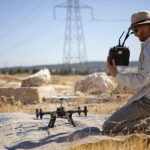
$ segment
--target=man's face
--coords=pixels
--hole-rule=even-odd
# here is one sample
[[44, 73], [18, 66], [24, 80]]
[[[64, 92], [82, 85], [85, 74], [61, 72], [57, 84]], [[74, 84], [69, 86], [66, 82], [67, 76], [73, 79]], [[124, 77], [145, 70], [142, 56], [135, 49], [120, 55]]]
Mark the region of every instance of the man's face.
[[143, 42], [149, 38], [150, 36], [150, 25], [138, 25], [140, 26], [136, 26], [132, 29], [136, 37], [137, 36], [141, 42]]

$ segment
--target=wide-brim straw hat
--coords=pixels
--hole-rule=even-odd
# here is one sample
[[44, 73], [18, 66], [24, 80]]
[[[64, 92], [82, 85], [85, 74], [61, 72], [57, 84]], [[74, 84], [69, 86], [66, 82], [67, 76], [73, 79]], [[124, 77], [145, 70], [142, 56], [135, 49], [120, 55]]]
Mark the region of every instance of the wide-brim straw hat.
[[137, 13], [136, 13], [131, 16], [131, 27], [130, 25], [129, 29], [134, 29], [132, 28], [138, 25], [146, 24], [150, 24], [150, 11], [142, 11]]

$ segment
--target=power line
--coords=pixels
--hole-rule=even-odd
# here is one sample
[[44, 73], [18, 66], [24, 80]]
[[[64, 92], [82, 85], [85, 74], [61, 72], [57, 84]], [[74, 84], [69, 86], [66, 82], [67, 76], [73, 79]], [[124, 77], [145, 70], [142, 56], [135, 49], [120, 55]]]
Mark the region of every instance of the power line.
[[93, 21], [98, 22], [130, 22], [130, 20], [124, 19], [95, 19], [95, 17]]
[[[4, 50], [6, 53], [3, 55], [1, 55], [2, 57], [9, 54], [9, 53], [13, 51], [17, 48], [23, 45], [29, 41], [31, 42], [32, 41], [38, 38], [40, 38], [46, 33], [47, 34], [49, 30], [52, 31], [53, 31], [53, 29], [57, 27], [57, 26], [61, 24], [59, 22], [58, 24], [53, 26], [54, 27], [50, 27], [49, 24], [45, 27], [43, 28], [42, 26], [42, 29], [45, 29], [43, 30], [40, 30], [40, 32], [38, 31], [34, 33], [28, 37], [26, 38], [22, 41], [18, 43], [11, 47]], [[34, 38], [32, 37], [37, 36]]]
[[[47, 11], [50, 5], [52, 5], [56, 3], [58, 1], [52, 1], [49, 5], [48, 4], [46, 8], [44, 8], [44, 11], [40, 12], [42, 11], [37, 12], [39, 13], [33, 16], [32, 14], [31, 16], [32, 12], [33, 12], [38, 9], [35, 8], [39, 7], [37, 8], [42, 8], [37, 6], [42, 6], [39, 4], [45, 4], [41, 2], [43, 2], [44, 1], [40, 1], [36, 7], [34, 7], [35, 9], [32, 8], [32, 10], [26, 14], [27, 15], [22, 18], [19, 19], [21, 20], [18, 20], [17, 24], [14, 25], [13, 29], [11, 29], [7, 30], [4, 34], [0, 36], [0, 39], [8, 37], [11, 33], [16, 33], [16, 29], [18, 32], [18, 30], [23, 29], [23, 26], [24, 28], [26, 24], [31, 24], [34, 20], [39, 19], [39, 16], [43, 15], [45, 11]], [[22, 26], [21, 24], [24, 22], [24, 23]], [[19, 26], [20, 23], [20, 28]], [[27, 20], [28, 18], [28, 22]]]
[[[53, 45], [57, 43], [59, 43], [57, 42], [63, 39], [63, 35], [61, 35], [61, 36], [57, 38], [49, 43], [48, 44], [46, 48], [42, 47], [44, 48], [37, 48], [30, 50], [30, 53], [28, 53], [19, 57], [14, 58], [17, 59], [18, 61], [18, 59], [27, 57], [32, 55], [33, 54], [37, 53], [37, 51], [37, 50], [41, 50], [43, 51], [42, 52], [46, 49], [50, 49], [52, 46]], [[41, 52], [42, 51], [38, 51], [39, 52]], [[23, 50], [26, 51], [28, 50]]]
[[22, 10], [23, 8], [24, 6], [25, 8], [25, 4], [29, 2], [29, 0], [23, 0], [25, 1], [21, 1], [23, 2], [15, 8], [11, 13], [10, 11], [10, 14], [3, 19], [0, 23], [0, 27], [1, 26], [5, 24], [18, 13], [18, 11]]
[[[37, 53], [37, 50], [42, 50], [43, 53], [44, 49], [50, 49], [52, 46], [53, 45], [57, 43], [61, 40], [62, 40], [64, 36], [62, 34], [61, 36], [57, 38], [49, 43], [48, 44], [46, 48], [36, 48], [31, 50], [31, 48], [25, 49], [27, 50], [23, 49], [23, 51], [27, 52], [29, 49], [30, 53], [28, 51], [28, 53], [24, 55], [21, 55], [18, 57], [13, 58], [16, 60], [20, 60], [18, 59], [22, 58], [20, 59], [25, 58], [34, 54]], [[91, 23], [93, 21], [89, 21], [83, 26], [85, 27]], [[52, 27], [51, 30], [53, 29]], [[31, 39], [34, 40], [36, 39]], [[8, 55], [10, 54], [9, 52]]]

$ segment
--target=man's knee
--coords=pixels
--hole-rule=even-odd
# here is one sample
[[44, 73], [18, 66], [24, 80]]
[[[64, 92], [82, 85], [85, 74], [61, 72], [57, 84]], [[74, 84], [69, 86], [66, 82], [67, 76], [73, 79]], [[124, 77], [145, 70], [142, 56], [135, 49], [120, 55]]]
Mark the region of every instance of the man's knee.
[[116, 112], [112, 114], [113, 115], [109, 117], [111, 118], [107, 118], [109, 119], [105, 121], [102, 127], [104, 134], [109, 134], [117, 132], [117, 126], [118, 126], [122, 123], [126, 121], [125, 119], [124, 121], [124, 118], [122, 114], [122, 112], [123, 108], [120, 109], [116, 111]]

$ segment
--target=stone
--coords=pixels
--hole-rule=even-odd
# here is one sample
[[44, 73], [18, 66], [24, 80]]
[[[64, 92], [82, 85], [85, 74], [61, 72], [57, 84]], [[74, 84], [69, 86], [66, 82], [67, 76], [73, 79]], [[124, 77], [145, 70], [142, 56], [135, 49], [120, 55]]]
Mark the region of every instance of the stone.
[[24, 104], [33, 104], [38, 103], [43, 101], [43, 98], [51, 95], [55, 95], [56, 93], [55, 88], [54, 90], [53, 86], [49, 85], [50, 86], [36, 87], [27, 87], [11, 88], [5, 88], [1, 87], [0, 90], [0, 96], [2, 96], [10, 98], [14, 97], [15, 102], [16, 101], [19, 101]]
[[22, 87], [37, 87], [49, 84], [51, 81], [51, 77], [50, 73], [48, 69], [43, 69], [38, 72], [34, 74], [27, 77], [26, 79], [22, 80], [21, 88]]
[[116, 86], [116, 84], [106, 73], [102, 72], [101, 73], [97, 73], [91, 74], [87, 76], [76, 82], [75, 89], [74, 89], [75, 91], [86, 92], [95, 94], [98, 93], [102, 93], [112, 91]]
[[[104, 135], [102, 131], [102, 127], [103, 123], [110, 115], [100, 115], [88, 114], [86, 118], [82, 113], [80, 118], [77, 114], [73, 116], [73, 120], [75, 121], [76, 127], [70, 125], [66, 119], [58, 118], [56, 120], [55, 125], [52, 129], [47, 127], [50, 119], [49, 115], [44, 117], [41, 121], [41, 119], [36, 119], [36, 115], [27, 114], [19, 112], [14, 113], [0, 113], [0, 139], [1, 137], [0, 146], [0, 150], [8, 149], [13, 150], [18, 149], [34, 149], [39, 150], [37, 149], [46, 150], [66, 150], [70, 149], [73, 145], [77, 145], [91, 143], [96, 144], [99, 142], [106, 141], [102, 146], [106, 145], [105, 148], [108, 144], [109, 147], [113, 145], [112, 141], [120, 142], [125, 146], [129, 146], [132, 150], [131, 143], [134, 147], [134, 144], [140, 141], [138, 150], [141, 146], [141, 141], [145, 142], [145, 144], [149, 144], [149, 140], [150, 136], [146, 134], [137, 134], [137, 133], [129, 135], [124, 135], [110, 136]], [[141, 138], [137, 142], [131, 137], [135, 136]], [[123, 142], [128, 140], [129, 145], [125, 143]], [[147, 129], [149, 129], [147, 120]], [[90, 146], [88, 149], [92, 149]], [[133, 139], [128, 138], [130, 137]]]

